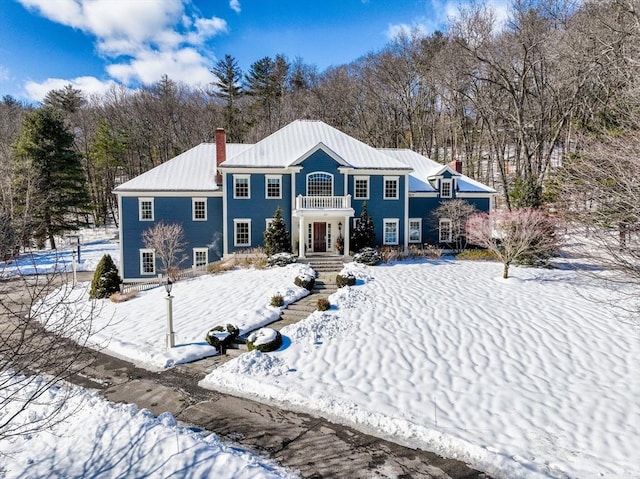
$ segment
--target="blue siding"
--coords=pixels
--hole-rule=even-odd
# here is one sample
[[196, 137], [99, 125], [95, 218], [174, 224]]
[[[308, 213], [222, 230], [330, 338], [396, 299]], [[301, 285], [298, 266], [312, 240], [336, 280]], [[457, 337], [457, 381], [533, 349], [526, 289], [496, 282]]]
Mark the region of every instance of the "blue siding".
[[338, 171], [339, 164], [324, 151], [318, 150], [307, 158], [302, 164], [302, 170], [296, 174], [296, 189], [295, 196], [301, 195], [306, 197], [306, 180], [308, 174], [316, 172], [325, 172], [333, 174], [333, 196], [344, 196], [344, 174]]
[[[181, 269], [191, 267], [193, 260], [193, 248], [209, 248], [209, 262], [219, 259], [222, 255], [223, 250], [222, 237], [222, 197], [207, 197], [207, 221], [192, 221], [192, 197], [154, 197], [154, 221], [139, 221], [138, 210], [138, 197], [126, 197], [122, 197], [121, 227], [123, 232], [123, 256], [121, 267], [121, 274], [125, 279], [147, 277], [140, 274], [139, 250], [145, 247], [142, 241], [142, 232], [162, 220], [167, 223], [177, 223], [182, 225], [187, 245], [184, 253], [188, 258], [180, 264]], [[161, 265], [157, 262], [155, 271], [159, 274]], [[145, 199], [153, 196], [143, 195]]]
[[[359, 217], [362, 213], [363, 204], [367, 202], [367, 209], [369, 216], [373, 219], [376, 237], [376, 244], [383, 245], [383, 219], [399, 219], [399, 246], [404, 245], [405, 217], [405, 189], [406, 175], [369, 175], [369, 200], [352, 200], [352, 206], [355, 212], [355, 218]], [[398, 200], [384, 199], [384, 176], [399, 176], [398, 187]], [[354, 178], [349, 176], [349, 192], [353, 198], [354, 190]], [[357, 171], [354, 175], [358, 176]]]
[[[451, 200], [437, 198], [413, 197], [409, 199], [409, 218], [422, 218], [422, 243], [438, 244], [438, 233], [438, 220], [433, 217], [433, 211], [442, 203]], [[485, 198], [464, 198], [465, 201], [475, 206], [478, 211], [488, 212], [490, 207], [490, 200], [488, 196]]]
[[[281, 188], [282, 198], [278, 199], [267, 199], [265, 188], [265, 174], [254, 173], [250, 175], [250, 199], [233, 199], [233, 173], [227, 173], [226, 182], [228, 186], [226, 191], [227, 207], [227, 230], [228, 248], [229, 254], [246, 248], [234, 247], [234, 219], [251, 219], [251, 244], [249, 248], [263, 246], [264, 233], [266, 226], [266, 219], [274, 216], [275, 211], [278, 206], [282, 209], [282, 216], [291, 234], [291, 174], [282, 174]], [[280, 174], [278, 170], [271, 174]]]

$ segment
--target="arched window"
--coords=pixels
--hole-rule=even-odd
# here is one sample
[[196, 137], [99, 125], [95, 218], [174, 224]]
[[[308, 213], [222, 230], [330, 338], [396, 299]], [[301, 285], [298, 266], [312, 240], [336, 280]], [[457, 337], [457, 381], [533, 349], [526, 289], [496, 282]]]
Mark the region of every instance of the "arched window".
[[333, 196], [333, 175], [325, 172], [315, 172], [307, 175], [307, 196]]

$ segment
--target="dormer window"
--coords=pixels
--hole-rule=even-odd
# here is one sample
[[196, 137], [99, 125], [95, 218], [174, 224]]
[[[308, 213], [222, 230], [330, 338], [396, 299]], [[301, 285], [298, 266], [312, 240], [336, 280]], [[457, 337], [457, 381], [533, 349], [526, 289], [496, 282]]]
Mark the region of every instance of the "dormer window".
[[453, 184], [453, 180], [451, 179], [444, 179], [444, 178], [440, 180], [440, 194], [441, 198], [451, 198], [452, 196]]

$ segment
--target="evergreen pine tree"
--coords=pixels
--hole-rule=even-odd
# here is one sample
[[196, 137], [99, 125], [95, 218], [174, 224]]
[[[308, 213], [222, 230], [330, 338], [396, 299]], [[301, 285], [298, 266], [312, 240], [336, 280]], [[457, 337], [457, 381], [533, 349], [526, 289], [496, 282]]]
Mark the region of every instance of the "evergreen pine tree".
[[118, 270], [110, 255], [107, 254], [102, 257], [98, 264], [94, 273], [90, 291], [90, 298], [97, 299], [106, 298], [119, 291], [121, 281]]
[[356, 224], [351, 234], [350, 243], [353, 251], [357, 252], [366, 247], [375, 247], [375, 230], [373, 220], [368, 214], [367, 205], [365, 201], [360, 217], [356, 220]]
[[291, 253], [291, 244], [290, 235], [286, 228], [286, 225], [282, 215], [281, 207], [277, 207], [274, 215], [274, 219], [264, 233], [264, 245], [265, 253], [269, 256], [283, 252]]
[[18, 159], [15, 170], [21, 172], [25, 176], [20, 180], [24, 184], [31, 185], [30, 194], [16, 199], [24, 211], [20, 214], [31, 219], [31, 226], [34, 235], [42, 244], [47, 237], [52, 248], [56, 248], [54, 236], [79, 227], [73, 213], [88, 209], [89, 200], [85, 185], [85, 178], [80, 156], [73, 150], [74, 136], [66, 126], [60, 111], [50, 107], [44, 107], [28, 113], [24, 116], [22, 132], [15, 145]]

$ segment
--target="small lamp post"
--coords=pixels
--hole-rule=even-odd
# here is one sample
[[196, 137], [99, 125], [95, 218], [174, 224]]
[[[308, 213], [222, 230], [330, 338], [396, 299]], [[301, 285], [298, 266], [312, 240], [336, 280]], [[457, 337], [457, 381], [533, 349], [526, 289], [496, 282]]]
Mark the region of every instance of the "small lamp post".
[[175, 346], [175, 334], [173, 330], [173, 320], [172, 301], [173, 297], [171, 295], [172, 286], [173, 284], [169, 277], [164, 284], [167, 295], [166, 299], [167, 303], [167, 322], [166, 345], [167, 348], [171, 348]]
[[73, 286], [75, 287], [77, 283], [77, 271], [76, 252], [72, 250], [72, 264], [73, 282]]

